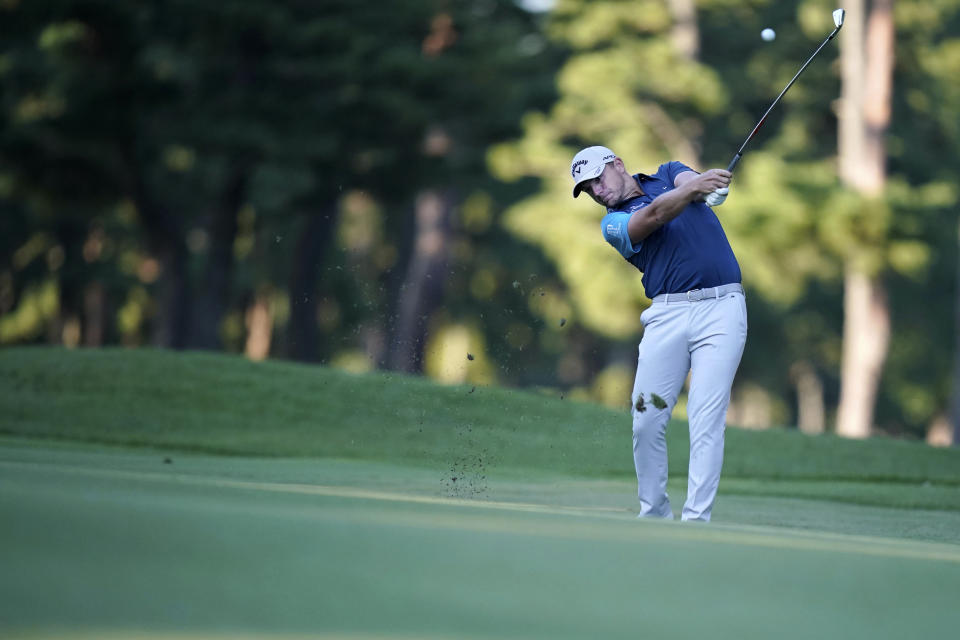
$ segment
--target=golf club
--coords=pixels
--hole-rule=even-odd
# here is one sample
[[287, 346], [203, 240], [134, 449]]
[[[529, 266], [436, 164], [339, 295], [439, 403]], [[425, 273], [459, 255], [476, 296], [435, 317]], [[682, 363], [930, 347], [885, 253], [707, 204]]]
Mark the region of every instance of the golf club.
[[[732, 172], [739, 162], [748, 144], [762, 126], [769, 114], [814, 58], [824, 47], [829, 41], [833, 39], [840, 30], [844, 22], [845, 14], [845, 9], [837, 9], [832, 13], [835, 28], [813, 53], [772, 103], [745, 140], [729, 164], [727, 170]], [[711, 205], [711, 199], [721, 201], [726, 194], [728, 189], [720, 189], [709, 195], [706, 202]]]

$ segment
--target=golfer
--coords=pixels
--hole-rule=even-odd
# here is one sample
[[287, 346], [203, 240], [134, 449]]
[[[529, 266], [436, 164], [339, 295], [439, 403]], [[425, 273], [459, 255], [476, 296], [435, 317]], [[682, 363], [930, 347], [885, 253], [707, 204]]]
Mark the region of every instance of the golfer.
[[642, 283], [653, 304], [640, 315], [643, 331], [632, 398], [633, 448], [640, 506], [639, 517], [674, 518], [667, 491], [668, 467], [665, 428], [689, 373], [690, 379], [687, 409], [690, 435], [688, 490], [680, 519], [709, 521], [721, 474], [726, 416], [732, 384], [743, 352], [747, 331], [746, 307], [739, 265], [716, 215], [704, 201], [709, 196], [714, 207], [725, 199], [731, 173], [722, 169], [711, 169], [701, 174], [674, 160], [661, 165], [653, 175], [628, 173], [622, 160], [607, 147], [593, 146], [581, 150], [572, 160], [573, 197], [584, 191], [607, 210], [601, 225], [604, 239], [643, 274]]

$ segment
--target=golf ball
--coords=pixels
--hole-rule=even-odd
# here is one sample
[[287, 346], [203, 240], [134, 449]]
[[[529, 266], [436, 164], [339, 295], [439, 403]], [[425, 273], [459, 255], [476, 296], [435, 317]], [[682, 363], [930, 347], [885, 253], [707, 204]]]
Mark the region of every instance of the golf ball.
[[765, 41], [769, 42], [774, 40], [776, 36], [775, 31], [771, 28], [764, 28], [761, 33], [761, 38]]

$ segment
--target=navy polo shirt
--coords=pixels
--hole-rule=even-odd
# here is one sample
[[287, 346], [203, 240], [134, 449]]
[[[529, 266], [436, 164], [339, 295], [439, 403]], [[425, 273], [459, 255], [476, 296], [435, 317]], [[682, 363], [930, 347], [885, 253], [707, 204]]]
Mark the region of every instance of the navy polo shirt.
[[602, 232], [605, 240], [618, 250], [623, 257], [643, 273], [642, 282], [648, 299], [663, 293], [682, 293], [690, 290], [741, 282], [740, 268], [719, 221], [711, 208], [702, 202], [692, 202], [675, 218], [659, 228], [636, 245], [631, 242], [627, 229], [627, 222], [633, 213], [647, 206], [659, 195], [673, 189], [676, 176], [691, 169], [680, 162], [672, 161], [660, 166], [654, 175], [636, 174], [635, 178], [645, 194], [628, 200], [609, 210], [602, 220]]

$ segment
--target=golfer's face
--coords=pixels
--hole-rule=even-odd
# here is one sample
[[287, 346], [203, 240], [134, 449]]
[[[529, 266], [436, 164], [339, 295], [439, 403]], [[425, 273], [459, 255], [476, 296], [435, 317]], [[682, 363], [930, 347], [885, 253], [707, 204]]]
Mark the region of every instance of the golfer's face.
[[607, 207], [613, 207], [624, 199], [624, 181], [622, 175], [616, 169], [614, 161], [606, 164], [600, 176], [585, 182], [582, 190], [588, 193], [597, 203]]

